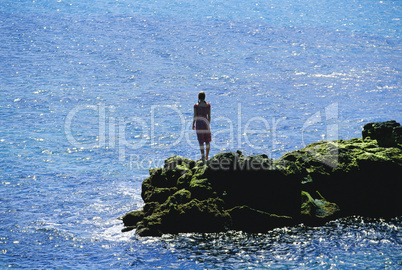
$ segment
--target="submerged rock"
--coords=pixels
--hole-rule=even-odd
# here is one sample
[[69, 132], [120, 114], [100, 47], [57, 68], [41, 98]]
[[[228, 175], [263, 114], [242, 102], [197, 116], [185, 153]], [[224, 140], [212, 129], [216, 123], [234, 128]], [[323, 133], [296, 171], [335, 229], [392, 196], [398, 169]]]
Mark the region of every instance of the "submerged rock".
[[[184, 157], [174, 156], [167, 159], [163, 167], [150, 170], [150, 176], [143, 181], [141, 195], [145, 203], [143, 209], [128, 213], [123, 217], [124, 231], [135, 229], [137, 234], [143, 236], [156, 236], [168, 233], [191, 232], [218, 232], [232, 229], [255, 232], [263, 232], [276, 227], [290, 226], [301, 222], [311, 225], [320, 225], [332, 219], [344, 216], [355, 215], [374, 217], [392, 217], [402, 215], [402, 203], [400, 195], [402, 188], [402, 149], [399, 143], [399, 123], [387, 122], [382, 125], [377, 123], [366, 124], [363, 133], [364, 139], [357, 138], [349, 140], [325, 141], [311, 144], [300, 150], [287, 153], [278, 160], [269, 159], [266, 155], [245, 156], [240, 151], [219, 153], [205, 163], [193, 161]], [[377, 136], [388, 136], [388, 139], [382, 139]]]

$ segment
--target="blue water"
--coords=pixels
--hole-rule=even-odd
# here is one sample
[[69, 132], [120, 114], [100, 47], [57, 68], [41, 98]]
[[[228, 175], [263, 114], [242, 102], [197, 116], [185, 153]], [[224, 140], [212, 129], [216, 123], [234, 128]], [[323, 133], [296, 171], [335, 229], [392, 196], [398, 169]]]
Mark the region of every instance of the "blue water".
[[0, 267], [30, 268], [117, 269], [181, 268], [195, 269], [234, 268], [322, 268], [329, 269], [352, 268], [402, 268], [402, 222], [400, 217], [390, 221], [365, 219], [358, 217], [338, 220], [319, 228], [296, 227], [279, 229], [263, 234], [228, 233], [167, 235], [160, 238], [137, 238], [133, 232], [121, 233], [122, 223], [118, 217], [143, 205], [140, 197], [142, 180], [147, 177], [149, 168], [160, 166], [164, 159], [175, 154], [199, 159], [195, 135], [191, 129], [192, 109], [199, 91], [204, 90], [212, 107], [212, 155], [224, 150], [242, 150], [245, 154], [265, 153], [274, 158], [318, 140], [359, 137], [364, 123], [394, 119], [402, 123], [401, 70], [402, 66], [401, 1], [333, 1], [322, 0], [302, 1], [143, 1], [115, 0], [84, 1], [70, 0], [46, 1], [2, 1], [0, 7]]

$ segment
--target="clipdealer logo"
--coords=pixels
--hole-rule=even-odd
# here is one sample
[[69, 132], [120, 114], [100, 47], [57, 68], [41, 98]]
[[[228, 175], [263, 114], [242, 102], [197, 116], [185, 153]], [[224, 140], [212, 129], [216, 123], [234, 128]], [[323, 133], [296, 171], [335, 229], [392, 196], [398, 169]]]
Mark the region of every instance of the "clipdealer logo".
[[[155, 166], [155, 162], [159, 165], [162, 161], [144, 161], [136, 154], [127, 154], [145, 146], [151, 149], [167, 149], [185, 143], [198, 154], [198, 144], [194, 141], [195, 135], [191, 129], [192, 119], [186, 119], [186, 115], [177, 107], [169, 105], [152, 105], [144, 117], [128, 117], [124, 116], [116, 117], [116, 107], [102, 104], [95, 105], [79, 105], [73, 108], [66, 116], [64, 128], [66, 138], [72, 146], [85, 150], [97, 148], [106, 148], [118, 151], [119, 162], [125, 162], [128, 157], [135, 163], [137, 168]], [[277, 139], [280, 129], [280, 124], [285, 120], [281, 118], [272, 118], [270, 122], [265, 118], [260, 116], [243, 119], [242, 106], [238, 102], [234, 118], [220, 116], [213, 118], [212, 129], [213, 137], [223, 137], [227, 140], [223, 143], [215, 140], [211, 141], [211, 147], [217, 149], [229, 149], [242, 148], [245, 144], [250, 148], [260, 152], [274, 150], [277, 144]], [[338, 139], [338, 103], [331, 103], [322, 112], [318, 111], [308, 118], [303, 125], [301, 132], [302, 145], [306, 146], [305, 139], [306, 130], [320, 123], [326, 127], [326, 132], [320, 140], [333, 141]], [[96, 139], [83, 140], [80, 136], [73, 132], [75, 124], [89, 115], [91, 116], [93, 126], [97, 126]], [[331, 141], [331, 153], [334, 158], [328, 161], [327, 156], [322, 156], [318, 151], [310, 150], [310, 154], [322, 162], [332, 167], [337, 167], [337, 144]], [[160, 120], [161, 115], [170, 115], [174, 116], [176, 120], [174, 127], [166, 127], [162, 131]], [[260, 134], [267, 139], [262, 145], [253, 143], [253, 137]], [[160, 144], [161, 136], [164, 132], [169, 134], [165, 144]], [[82, 135], [86, 136], [84, 128]]]
[[330, 167], [334, 168], [338, 166], [339, 158], [339, 150], [337, 142], [335, 141], [339, 139], [339, 123], [338, 125], [339, 106], [337, 102], [331, 104], [324, 108], [324, 112], [318, 111], [307, 119], [303, 126], [302, 131], [302, 142], [304, 146], [306, 146], [305, 139], [305, 131], [310, 127], [319, 124], [325, 125], [325, 132], [321, 139], [326, 141], [325, 149], [316, 150], [313, 148], [309, 148], [308, 151], [315, 158], [322, 163]]

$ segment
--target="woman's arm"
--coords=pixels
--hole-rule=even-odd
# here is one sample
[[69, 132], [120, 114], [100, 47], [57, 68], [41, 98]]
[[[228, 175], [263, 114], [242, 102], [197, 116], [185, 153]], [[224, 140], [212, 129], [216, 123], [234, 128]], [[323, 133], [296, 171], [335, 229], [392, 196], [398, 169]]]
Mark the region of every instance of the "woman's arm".
[[193, 123], [193, 131], [195, 129], [195, 125], [197, 114], [196, 108], [194, 106], [194, 110]]
[[208, 106], [208, 114], [207, 115], [209, 124], [211, 121], [211, 108], [212, 107]]

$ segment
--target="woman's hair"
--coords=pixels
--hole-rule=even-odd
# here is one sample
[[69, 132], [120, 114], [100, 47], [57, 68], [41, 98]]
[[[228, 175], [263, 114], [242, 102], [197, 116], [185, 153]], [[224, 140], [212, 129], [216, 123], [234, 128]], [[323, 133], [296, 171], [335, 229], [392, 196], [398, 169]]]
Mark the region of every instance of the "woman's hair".
[[204, 101], [205, 99], [206, 94], [204, 93], [206, 92], [203, 91], [199, 92], [198, 97], [199, 102], [200, 101]]

